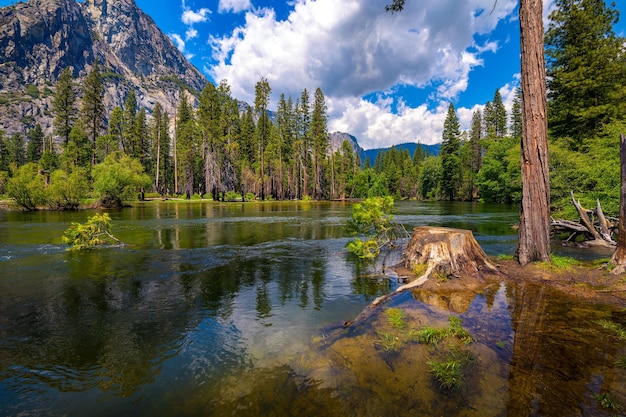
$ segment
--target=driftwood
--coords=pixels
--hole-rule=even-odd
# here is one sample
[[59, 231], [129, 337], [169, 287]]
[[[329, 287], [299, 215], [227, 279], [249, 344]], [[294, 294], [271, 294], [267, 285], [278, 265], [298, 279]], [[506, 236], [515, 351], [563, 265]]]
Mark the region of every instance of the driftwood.
[[573, 242], [578, 236], [583, 236], [585, 240], [582, 244], [586, 246], [594, 246], [615, 247], [616, 243], [612, 237], [612, 231], [615, 227], [613, 223], [609, 221], [602, 211], [600, 202], [598, 199], [596, 209], [592, 210], [584, 208], [575, 197], [572, 191], [571, 196], [572, 202], [578, 213], [580, 219], [579, 223], [567, 220], [556, 220], [552, 219], [551, 223], [553, 231], [559, 233], [571, 233], [565, 242]]
[[376, 306], [394, 294], [421, 286], [429, 282], [437, 283], [459, 279], [465, 284], [475, 283], [477, 281], [483, 282], [487, 274], [499, 274], [497, 268], [490, 262], [482, 249], [475, 239], [471, 231], [440, 227], [416, 227], [402, 257], [403, 268], [413, 272], [414, 280], [396, 289], [394, 293], [376, 299], [372, 304]]

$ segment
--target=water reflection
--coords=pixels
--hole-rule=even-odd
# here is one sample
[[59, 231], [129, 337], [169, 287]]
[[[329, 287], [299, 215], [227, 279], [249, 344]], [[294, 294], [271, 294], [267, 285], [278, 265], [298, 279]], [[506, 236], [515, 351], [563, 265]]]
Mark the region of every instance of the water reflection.
[[[341, 392], [343, 386], [355, 384], [358, 388], [350, 396], [342, 397], [343, 410], [361, 416], [390, 415], [401, 416], [418, 415], [537, 416], [607, 415], [618, 410], [605, 410], [598, 404], [598, 394], [607, 393], [619, 404], [626, 404], [626, 371], [614, 364], [626, 353], [626, 342], [609, 333], [598, 324], [601, 319], [608, 319], [624, 324], [625, 313], [612, 307], [592, 304], [566, 296], [549, 288], [530, 284], [503, 284], [487, 287], [480, 293], [418, 290], [409, 295], [400, 296], [367, 322], [357, 324], [355, 328], [337, 331], [323, 346], [317, 366], [311, 373], [323, 381], [322, 386]], [[453, 392], [442, 390], [430, 375], [426, 363], [442, 346], [430, 347], [410, 341], [396, 352], [387, 352], [376, 347], [381, 334], [392, 330], [381, 311], [399, 306], [406, 311], [408, 328], [444, 325], [448, 314], [459, 315], [464, 321], [464, 325], [477, 340], [469, 346], [475, 360], [466, 371], [464, 388]]]
[[[397, 352], [384, 352], [372, 341], [385, 323], [383, 315], [344, 330], [342, 322], [355, 318], [371, 300], [394, 289], [398, 283], [380, 276], [382, 264], [370, 265], [351, 260], [343, 249], [348, 239], [343, 230], [350, 205], [333, 203], [219, 204], [166, 202], [111, 212], [115, 234], [130, 245], [123, 248], [106, 248], [84, 253], [66, 253], [59, 237], [72, 220], [82, 222], [93, 213], [0, 213], [0, 415], [205, 416], [317, 415], [334, 416], [470, 415], [602, 415], [593, 396], [607, 391], [626, 407], [624, 370], [612, 364], [626, 354], [624, 345], [596, 324], [602, 318], [626, 325], [625, 314], [607, 307], [591, 305], [531, 286], [492, 285], [479, 292], [438, 292], [405, 294], [384, 307], [403, 307], [414, 325], [444, 325], [450, 312], [461, 316], [477, 341], [470, 347], [478, 359], [467, 376], [466, 390], [442, 393], [431, 378], [427, 364], [431, 349], [413, 342]], [[511, 208], [401, 202], [396, 218], [409, 228], [431, 222], [473, 229], [489, 254], [514, 245], [514, 232], [510, 228], [518, 213]]]

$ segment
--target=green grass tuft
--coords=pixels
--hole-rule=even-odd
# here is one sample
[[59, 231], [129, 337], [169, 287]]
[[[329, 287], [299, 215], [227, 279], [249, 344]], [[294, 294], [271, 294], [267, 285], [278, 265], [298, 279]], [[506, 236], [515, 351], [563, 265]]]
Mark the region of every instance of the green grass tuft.
[[402, 329], [406, 326], [405, 319], [405, 314], [404, 310], [397, 308], [390, 308], [385, 311], [385, 315], [388, 321], [394, 328], [398, 329]]

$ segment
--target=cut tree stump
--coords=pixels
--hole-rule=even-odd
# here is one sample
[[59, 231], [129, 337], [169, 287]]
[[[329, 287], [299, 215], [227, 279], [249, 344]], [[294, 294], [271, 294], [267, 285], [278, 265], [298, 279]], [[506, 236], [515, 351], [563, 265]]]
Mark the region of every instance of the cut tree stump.
[[474, 287], [477, 281], [484, 282], [488, 275], [500, 275], [498, 269], [488, 259], [486, 255], [474, 237], [471, 231], [458, 229], [439, 227], [416, 227], [402, 257], [403, 268], [414, 273], [415, 279], [408, 283], [396, 289], [394, 293], [376, 299], [372, 304], [377, 305], [393, 294], [421, 286], [429, 281], [433, 281], [437, 284], [448, 282], [452, 283], [454, 279], [461, 279], [460, 285]]
[[474, 237], [471, 231], [467, 230], [438, 227], [416, 227], [403, 256], [404, 268], [413, 271], [426, 267], [425, 271], [415, 280], [399, 288], [401, 290], [418, 286], [435, 276], [441, 280], [470, 276], [474, 278], [482, 278], [484, 272], [497, 273], [497, 269], [488, 259], [486, 255]]

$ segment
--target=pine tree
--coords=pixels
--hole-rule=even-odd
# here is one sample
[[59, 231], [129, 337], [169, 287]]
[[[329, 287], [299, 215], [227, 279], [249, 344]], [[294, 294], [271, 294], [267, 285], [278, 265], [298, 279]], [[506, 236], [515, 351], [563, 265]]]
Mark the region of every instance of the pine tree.
[[477, 196], [476, 181], [476, 177], [482, 166], [482, 155], [483, 151], [481, 142], [483, 129], [482, 116], [480, 110], [476, 110], [473, 114], [469, 135], [469, 164], [470, 168], [469, 177], [469, 183], [468, 185], [471, 199], [473, 199]]
[[516, 88], [513, 102], [511, 111], [510, 130], [511, 135], [513, 138], [520, 139], [522, 138], [522, 93], [520, 88]]
[[121, 120], [121, 132], [123, 148], [125, 153], [130, 156], [137, 157], [137, 144], [138, 140], [136, 134], [137, 105], [135, 92], [132, 88], [126, 96], [124, 101], [123, 112]]
[[66, 67], [61, 73], [57, 81], [52, 102], [52, 110], [54, 114], [54, 119], [55, 133], [62, 138], [63, 143], [67, 143], [69, 139], [69, 135], [74, 123], [76, 116], [75, 100], [76, 96], [72, 75], [70, 67]]
[[310, 106], [310, 98], [307, 88], [302, 91], [301, 96], [296, 105], [296, 116], [297, 120], [296, 129], [296, 141], [297, 163], [299, 167], [300, 198], [311, 195], [309, 180], [311, 173], [311, 160], [310, 156], [311, 152], [310, 125], [311, 121]]
[[123, 128], [123, 111], [121, 107], [117, 106], [113, 110], [109, 119], [108, 134], [115, 138], [117, 142], [119, 151], [126, 152], [124, 145], [123, 134], [122, 136]]
[[184, 180], [183, 191], [189, 199], [194, 192], [194, 160], [198, 150], [196, 144], [196, 123], [192, 108], [189, 102], [185, 91], [181, 91], [176, 124], [176, 136], [175, 169], [175, 181], [176, 193], [180, 191], [178, 182], [179, 174], [182, 174]]
[[506, 110], [502, 101], [501, 95], [498, 89], [496, 89], [493, 100], [487, 103], [485, 107], [484, 117], [485, 129], [487, 136], [501, 138], [507, 135], [507, 117]]
[[624, 49], [625, 39], [614, 34], [613, 25], [618, 21], [619, 13], [615, 8], [615, 2], [609, 8], [603, 0], [557, 0], [555, 9], [550, 16], [551, 21], [546, 34], [546, 49], [550, 106], [550, 128], [557, 136], [572, 138], [571, 149], [579, 149], [584, 146], [583, 139], [595, 135], [606, 123], [619, 118], [623, 118], [626, 113], [626, 61], [624, 57]]
[[460, 147], [460, 124], [453, 104], [450, 103], [447, 114], [442, 135], [442, 142], [440, 154], [442, 167], [441, 190], [447, 196], [450, 201], [454, 200], [457, 194], [461, 179], [461, 168], [459, 151]]
[[321, 89], [317, 88], [314, 94], [314, 104], [311, 117], [310, 132], [310, 137], [313, 143], [313, 150], [312, 154], [313, 162], [314, 189], [313, 194], [313, 199], [321, 199], [325, 197], [324, 193], [325, 185], [325, 171], [327, 164], [327, 158], [330, 139], [327, 129], [327, 109], [324, 95]]
[[8, 163], [15, 163], [18, 167], [23, 165], [26, 163], [26, 159], [25, 145], [24, 138], [21, 133], [17, 132], [10, 137], [6, 143]]
[[92, 165], [95, 165], [95, 149], [96, 141], [102, 130], [105, 124], [105, 111], [103, 97], [104, 88], [97, 59], [93, 65], [85, 80], [83, 93], [82, 114], [84, 124], [84, 128], [88, 136], [90, 144], [92, 157]]
[[261, 182], [261, 200], [264, 200], [266, 195], [265, 184], [265, 178], [266, 174], [265, 169], [265, 149], [268, 143], [270, 136], [270, 121], [267, 113], [271, 91], [271, 88], [267, 79], [263, 78], [256, 84], [255, 91], [255, 112], [258, 119], [257, 124], [257, 135], [259, 151], [259, 169], [258, 171]]
[[27, 162], [38, 163], [42, 155], [43, 151], [44, 134], [41, 127], [39, 123], [34, 126], [35, 127], [27, 132], [27, 138], [29, 139], [27, 147]]
[[202, 141], [203, 172], [205, 188], [206, 192], [212, 194], [214, 201], [219, 199], [218, 193], [225, 191], [222, 181], [221, 175], [224, 150], [223, 147], [223, 133], [221, 129], [221, 104], [218, 90], [212, 83], [208, 83], [201, 93], [199, 100], [198, 119]]

